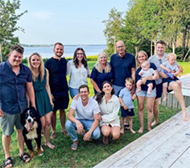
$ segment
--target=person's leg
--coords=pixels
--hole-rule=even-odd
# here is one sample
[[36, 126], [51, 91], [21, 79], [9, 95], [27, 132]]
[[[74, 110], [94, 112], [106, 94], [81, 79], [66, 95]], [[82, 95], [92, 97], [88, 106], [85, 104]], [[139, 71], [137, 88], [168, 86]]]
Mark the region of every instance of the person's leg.
[[180, 80], [176, 80], [176, 81], [178, 84], [180, 88], [181, 90], [182, 88], [182, 84]]
[[112, 140], [115, 140], [119, 138], [120, 136], [120, 127], [118, 126], [113, 126], [115, 127], [111, 127], [111, 130]]
[[45, 117], [44, 116], [40, 118], [41, 123], [42, 127], [42, 133], [44, 133], [45, 123]]
[[138, 114], [140, 125], [140, 130], [139, 128], [138, 133], [143, 133], [144, 127], [144, 109], [145, 97], [141, 96], [137, 96], [138, 106]]
[[127, 116], [127, 117], [129, 120], [130, 131], [134, 134], [136, 133], [133, 129], [133, 125], [132, 116]]
[[72, 122], [69, 120], [68, 120], [65, 125], [67, 129], [68, 133], [71, 138], [73, 142], [77, 141], [78, 139], [76, 132], [76, 128], [77, 130], [76, 125], [76, 124]]
[[154, 84], [150, 83], [146, 86], [148, 86], [147, 94], [150, 95], [151, 95], [152, 87], [153, 89], [153, 85]]
[[55, 146], [50, 143], [49, 141], [49, 137], [51, 126], [51, 117], [53, 112], [50, 112], [46, 114], [45, 115], [44, 119], [45, 117], [45, 125], [44, 132], [45, 142], [45, 146], [47, 146], [52, 149], [54, 149]]
[[183, 120], [186, 121], [188, 121], [189, 117], [188, 117], [186, 109], [183, 95], [180, 87], [178, 83], [176, 82], [170, 82], [168, 89], [171, 90], [175, 91], [174, 92], [174, 94], [182, 109]]
[[167, 99], [167, 82], [163, 83], [163, 97], [164, 95], [163, 101], [164, 103]]
[[106, 125], [102, 125], [104, 126], [101, 126], [101, 131], [103, 135], [103, 142], [104, 144], [108, 144], [108, 136], [110, 135], [111, 131], [111, 130], [110, 126]]
[[61, 129], [62, 131], [60, 132], [65, 133], [66, 133], [65, 126], [66, 116], [65, 109], [60, 109], [60, 121], [62, 129], [61, 127]]
[[152, 130], [151, 129], [151, 125], [153, 118], [153, 109], [155, 97], [147, 97], [147, 115], [148, 121], [147, 123], [148, 131]]
[[55, 139], [56, 137], [56, 112], [55, 110], [52, 114], [51, 118], [52, 132], [51, 136], [50, 137], [51, 139]]
[[[24, 141], [23, 132], [22, 134], [23, 130], [17, 129], [17, 139], [19, 143], [19, 148], [20, 154], [21, 156], [24, 152], [25, 154], [24, 147]], [[26, 158], [25, 163], [29, 163], [30, 162], [30, 158]], [[27, 156], [28, 155], [24, 155], [23, 157]]]
[[123, 134], [124, 134], [124, 121], [126, 117], [121, 117], [121, 128], [120, 133]]

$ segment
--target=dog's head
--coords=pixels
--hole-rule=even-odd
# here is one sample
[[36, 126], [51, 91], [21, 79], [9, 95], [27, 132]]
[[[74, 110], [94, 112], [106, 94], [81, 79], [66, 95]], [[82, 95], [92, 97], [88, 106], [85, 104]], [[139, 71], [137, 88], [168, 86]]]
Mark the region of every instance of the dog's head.
[[32, 107], [30, 108], [25, 109], [23, 113], [21, 114], [21, 118], [23, 126], [27, 129], [27, 131], [31, 130], [33, 127], [35, 123], [35, 121], [39, 120], [40, 119], [40, 115], [39, 115], [38, 111], [37, 111]]

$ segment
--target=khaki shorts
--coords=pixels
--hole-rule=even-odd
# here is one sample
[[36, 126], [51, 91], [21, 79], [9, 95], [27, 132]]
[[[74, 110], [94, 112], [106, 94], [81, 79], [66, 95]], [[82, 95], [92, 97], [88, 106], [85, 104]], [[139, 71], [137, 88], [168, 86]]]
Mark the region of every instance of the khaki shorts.
[[15, 129], [23, 130], [23, 127], [20, 121], [21, 121], [20, 114], [20, 113], [13, 115], [8, 114], [4, 112], [3, 113], [3, 117], [0, 117], [0, 121], [2, 132], [5, 135], [9, 136], [13, 134], [14, 130], [14, 126], [17, 128]]

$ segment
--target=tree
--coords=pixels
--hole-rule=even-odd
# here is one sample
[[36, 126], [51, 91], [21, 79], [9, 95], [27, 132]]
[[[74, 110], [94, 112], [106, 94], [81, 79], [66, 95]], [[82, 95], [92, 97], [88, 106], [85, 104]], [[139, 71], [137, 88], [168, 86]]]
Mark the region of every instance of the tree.
[[18, 37], [14, 37], [14, 32], [20, 30], [20, 31], [24, 31], [22, 28], [16, 25], [21, 16], [27, 12], [27, 11], [22, 12], [22, 13], [17, 15], [16, 12], [16, 10], [20, 8], [20, 0], [13, 0], [11, 3], [10, 0], [8, 0], [6, 3], [4, 0], [0, 0], [0, 51], [1, 63], [3, 59], [4, 60], [5, 60], [5, 56], [7, 53], [7, 45], [15, 44], [19, 43], [19, 39]]
[[121, 32], [119, 31], [122, 25], [122, 20], [123, 20], [121, 16], [122, 16], [122, 12], [119, 12], [114, 8], [110, 10], [109, 17], [107, 20], [102, 21], [104, 24], [105, 22], [106, 29], [105, 27], [104, 34], [105, 35], [107, 42], [107, 47], [108, 47], [106, 51], [108, 55], [110, 55], [116, 52], [116, 41], [120, 39], [118, 39], [118, 34]]

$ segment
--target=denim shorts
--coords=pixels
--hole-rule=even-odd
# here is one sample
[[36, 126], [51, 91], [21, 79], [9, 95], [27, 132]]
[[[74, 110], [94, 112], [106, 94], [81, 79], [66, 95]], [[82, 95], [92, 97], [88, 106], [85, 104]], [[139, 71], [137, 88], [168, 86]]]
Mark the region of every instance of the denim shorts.
[[73, 97], [77, 95], [79, 92], [79, 91], [80, 90], [76, 89], [69, 87], [70, 95], [73, 100]]
[[147, 91], [145, 91], [141, 90], [140, 92], [136, 92], [136, 95], [142, 97], [156, 97], [156, 88], [155, 88], [151, 91], [151, 95], [147, 94]]
[[2, 132], [5, 135], [9, 136], [13, 134], [14, 130], [14, 126], [16, 126], [16, 129], [23, 130], [23, 127], [20, 121], [21, 121], [20, 114], [20, 113], [12, 115], [11, 115], [7, 113], [3, 112], [3, 117], [0, 117], [0, 121]]

